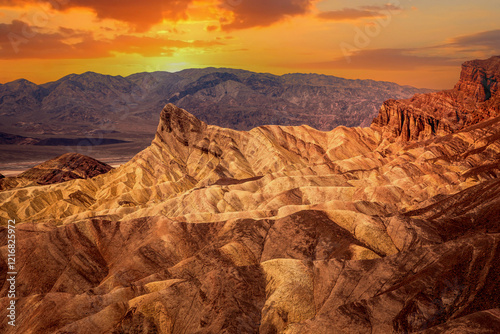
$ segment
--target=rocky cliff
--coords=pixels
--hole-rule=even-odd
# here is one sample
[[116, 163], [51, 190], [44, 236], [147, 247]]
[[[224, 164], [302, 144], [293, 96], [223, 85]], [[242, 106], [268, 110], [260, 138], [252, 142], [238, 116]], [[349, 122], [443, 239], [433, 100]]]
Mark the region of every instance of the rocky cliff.
[[462, 70], [459, 81], [456, 85], [454, 89], [465, 93], [473, 100], [477, 102], [484, 102], [499, 94], [500, 86], [500, 57], [496, 56], [486, 60], [474, 60], [466, 62], [462, 65]]
[[500, 94], [499, 90], [500, 70], [500, 56], [496, 56], [486, 60], [477, 60], [465, 62], [462, 66], [460, 79], [452, 90], [425, 94], [417, 94], [413, 98], [404, 100], [387, 100], [382, 106], [377, 117], [373, 121], [372, 126], [383, 131], [388, 138], [398, 138], [404, 141], [425, 139], [437, 135], [451, 133], [489, 118], [500, 115]]

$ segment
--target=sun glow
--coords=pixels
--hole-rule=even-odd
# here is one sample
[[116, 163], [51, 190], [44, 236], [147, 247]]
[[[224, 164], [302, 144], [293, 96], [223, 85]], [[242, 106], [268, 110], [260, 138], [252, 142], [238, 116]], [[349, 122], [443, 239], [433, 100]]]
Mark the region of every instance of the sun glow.
[[2, 83], [23, 77], [38, 83], [56, 79], [62, 74], [92, 70], [112, 74], [128, 74], [134, 71], [151, 67], [174, 71], [184, 68], [209, 66], [232, 67], [279, 74], [293, 72], [316, 72], [352, 78], [368, 78], [432, 88], [446, 88], [451, 86], [458, 75], [457, 66], [466, 59], [487, 57], [500, 52], [499, 44], [500, 26], [496, 20], [500, 13], [500, 5], [483, 0], [474, 4], [458, 2], [453, 13], [442, 15], [447, 5], [422, 1], [417, 8], [404, 3], [367, 5], [363, 2], [262, 0], [202, 0], [174, 1], [153, 0], [146, 8], [134, 1], [127, 0], [122, 2], [119, 9], [105, 1], [61, 1], [60, 7], [33, 0], [4, 1], [0, 8], [0, 62]]

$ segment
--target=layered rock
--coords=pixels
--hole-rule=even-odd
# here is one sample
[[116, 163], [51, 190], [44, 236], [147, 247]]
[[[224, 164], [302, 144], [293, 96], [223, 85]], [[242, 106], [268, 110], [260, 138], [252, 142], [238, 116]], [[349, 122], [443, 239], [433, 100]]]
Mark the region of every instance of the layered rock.
[[372, 127], [381, 130], [388, 137], [392, 139], [396, 138], [406, 141], [427, 139], [437, 135], [442, 135], [454, 132], [492, 117], [500, 115], [500, 94], [499, 90], [500, 68], [500, 56], [496, 56], [486, 60], [477, 60], [465, 62], [462, 66], [462, 70], [459, 81], [452, 90], [426, 94], [417, 94], [413, 98], [405, 100], [387, 100], [382, 106], [377, 117], [373, 120]]
[[455, 90], [464, 92], [471, 98], [478, 102], [484, 102], [499, 94], [500, 86], [500, 57], [496, 56], [486, 60], [474, 60], [465, 62], [462, 66], [462, 70], [459, 81], [455, 86]]
[[[120, 332], [132, 330], [166, 332], [291, 333], [419, 331], [439, 326], [475, 328], [474, 321], [488, 317], [494, 324], [498, 297], [495, 289], [498, 245], [498, 183], [500, 156], [499, 118], [422, 145], [381, 144], [381, 137], [374, 130], [339, 128], [327, 134], [308, 127], [262, 127], [243, 133], [211, 126], [170, 104], [162, 112], [153, 144], [126, 165], [91, 179], [0, 192], [4, 217], [18, 220], [18, 262], [24, 264], [18, 275], [19, 312], [25, 315], [18, 328], [24, 332]], [[0, 236], [6, 243], [6, 229], [2, 228]], [[2, 331], [11, 330], [2, 322]]]
[[[47, 185], [36, 185], [0, 192], [0, 220], [16, 219], [17, 260], [17, 311], [20, 315], [15, 329], [6, 324], [8, 283], [0, 277], [0, 331], [7, 333], [128, 333], [375, 333], [450, 332], [478, 333], [497, 332], [499, 321], [500, 244], [500, 116], [423, 141], [388, 142], [377, 129], [340, 127], [326, 133], [309, 127], [264, 126], [243, 132], [209, 125], [171, 103], [163, 108], [155, 137], [150, 146], [121, 167], [95, 177]], [[0, 226], [0, 275], [6, 274], [7, 228]]]
[[87, 156], [77, 153], [67, 153], [45, 162], [34, 167], [19, 175], [19, 177], [26, 178], [30, 180], [35, 181], [40, 184], [50, 184], [63, 182], [74, 179], [85, 179], [94, 177], [108, 172], [113, 168], [109, 165]]
[[[157, 133], [152, 145], [120, 168], [87, 181], [71, 181], [67, 184], [46, 189], [37, 187], [0, 193], [0, 202], [10, 209], [0, 213], [4, 218], [13, 217], [24, 221], [43, 219], [48, 211], [63, 223], [94, 216], [106, 216], [123, 219], [162, 214], [186, 221], [202, 221], [224, 219], [245, 215], [252, 218], [283, 216], [299, 210], [320, 207], [338, 208], [338, 201], [355, 203], [361, 201], [373, 202], [379, 213], [396, 208], [411, 209], [428, 200], [438, 193], [450, 193], [460, 191], [470, 183], [488, 176], [486, 172], [467, 179], [462, 175], [472, 167], [480, 167], [486, 163], [495, 164], [498, 148], [495, 139], [495, 122], [483, 127], [457, 133], [444, 142], [430, 143], [425, 147], [403, 147], [398, 143], [378, 147], [382, 139], [376, 130], [340, 127], [330, 132], [321, 132], [306, 126], [298, 127], [266, 126], [243, 132], [206, 125], [185, 111], [169, 104], [162, 111]], [[88, 203], [71, 201], [72, 194], [81, 192], [93, 199]], [[10, 201], [14, 198], [26, 200], [26, 207], [21, 210], [17, 207], [10, 208]], [[220, 180], [251, 180], [221, 186]], [[195, 204], [187, 206], [186, 200]]]
[[46, 185], [64, 182], [75, 179], [87, 179], [109, 172], [112, 167], [93, 158], [76, 153], [67, 153], [38, 165], [22, 173], [15, 177], [4, 178], [0, 183], [0, 190], [3, 190], [34, 185]]
[[[239, 333], [310, 333], [353, 332], [357, 333], [414, 332], [431, 328], [450, 320], [448, 326], [458, 323], [467, 332], [474, 333], [478, 326], [467, 320], [482, 312], [489, 316], [491, 323], [479, 322], [480, 327], [492, 330], [498, 321], [498, 299], [499, 233], [492, 231], [488, 234], [473, 234], [474, 228], [448, 241], [441, 239], [436, 229], [423, 223], [415, 224], [417, 234], [426, 233], [425, 248], [415, 244], [393, 256], [381, 258], [377, 256], [360, 261], [354, 256], [357, 242], [325, 215], [310, 211], [290, 215], [287, 219], [269, 220], [240, 219], [207, 224], [180, 223], [163, 217], [152, 217], [120, 222], [97, 219], [56, 228], [49, 225], [23, 224], [19, 226], [19, 263], [25, 263], [18, 276], [18, 310], [25, 316], [18, 324], [17, 331], [37, 333], [51, 331], [83, 333], [88, 332], [117, 333], [131, 330], [170, 333], [212, 333], [216, 332]], [[1, 298], [1, 315], [5, 317], [7, 298]], [[3, 322], [0, 326], [6, 334], [12, 330]], [[499, 222], [497, 217], [490, 222], [498, 226]], [[43, 275], [34, 276], [43, 269]]]

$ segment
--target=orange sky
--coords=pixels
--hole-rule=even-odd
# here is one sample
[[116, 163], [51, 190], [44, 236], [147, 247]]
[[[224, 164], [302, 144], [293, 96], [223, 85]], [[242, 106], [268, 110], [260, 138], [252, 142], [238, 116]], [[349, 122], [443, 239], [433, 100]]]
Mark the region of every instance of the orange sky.
[[156, 0], [148, 1], [126, 0], [0, 0], [0, 82], [5, 83], [22, 77], [37, 83], [55, 80], [67, 74], [89, 71], [115, 75], [126, 75], [138, 72], [163, 70], [172, 71], [195, 67], [231, 67], [278, 74], [297, 72], [316, 72], [350, 78], [384, 80], [421, 87], [436, 88], [451, 88], [459, 76], [459, 65], [465, 60], [500, 55], [500, 1], [482, 0], [473, 2], [461, 0], [394, 0], [387, 3], [375, 1], [315, 0]]

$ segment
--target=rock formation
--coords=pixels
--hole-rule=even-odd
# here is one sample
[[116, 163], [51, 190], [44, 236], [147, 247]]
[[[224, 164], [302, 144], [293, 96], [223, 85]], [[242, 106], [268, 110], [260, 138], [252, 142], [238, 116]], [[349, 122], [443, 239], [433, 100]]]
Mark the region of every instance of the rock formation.
[[408, 140], [385, 140], [393, 129], [389, 123], [385, 129], [377, 123], [371, 128], [338, 127], [326, 133], [307, 126], [263, 126], [247, 131], [236, 131], [207, 124], [186, 111], [168, 103], [163, 109], [152, 145], [121, 167], [89, 179], [77, 179], [62, 183], [10, 189], [0, 192], [0, 220], [16, 219], [17, 279], [17, 328], [6, 325], [7, 289], [6, 277], [7, 228], [0, 227], [0, 285], [0, 331], [7, 333], [234, 333], [495, 333], [500, 329], [500, 182], [500, 115], [467, 127], [465, 122], [441, 136], [438, 130], [424, 141], [412, 140], [411, 129]]
[[465, 92], [463, 93], [468, 94], [471, 99], [477, 102], [484, 102], [499, 94], [500, 88], [500, 58], [498, 55], [487, 60], [474, 60], [466, 62], [463, 64], [459, 82], [455, 85], [455, 90]]
[[500, 115], [500, 93], [499, 89], [500, 71], [500, 56], [496, 56], [489, 59], [469, 61], [463, 64], [459, 81], [452, 90], [425, 94], [418, 94], [408, 100], [387, 100], [380, 109], [379, 115], [374, 119], [372, 126], [384, 132], [390, 138], [398, 138], [404, 141], [426, 139], [436, 135], [451, 133], [489, 118]]
[[45, 185], [59, 183], [75, 179], [86, 179], [94, 177], [101, 174], [106, 173], [112, 169], [112, 167], [95, 159], [76, 153], [67, 153], [38, 165], [22, 173], [15, 177], [4, 178], [0, 183], [0, 190], [4, 190], [19, 187], [23, 187], [35, 185]]

